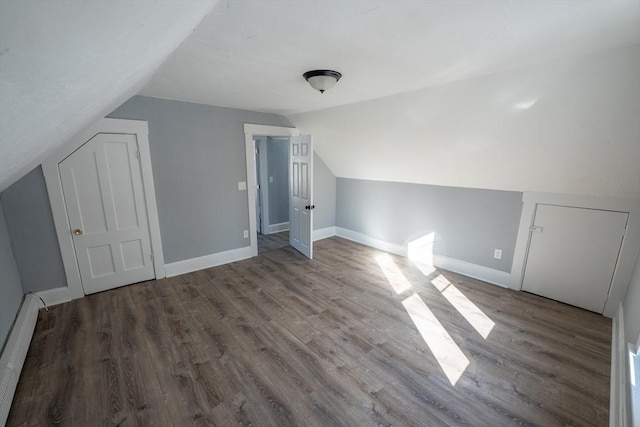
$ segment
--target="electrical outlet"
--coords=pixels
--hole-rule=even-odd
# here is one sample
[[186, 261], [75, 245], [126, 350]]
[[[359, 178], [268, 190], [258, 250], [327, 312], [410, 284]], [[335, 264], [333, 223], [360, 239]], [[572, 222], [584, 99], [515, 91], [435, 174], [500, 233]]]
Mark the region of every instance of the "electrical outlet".
[[500, 249], [495, 249], [494, 252], [494, 258], [497, 259], [501, 259], [502, 255], [502, 250]]
[[249, 237], [249, 232], [248, 230], [244, 230], [243, 232], [243, 236], [245, 239]]
[[240, 182], [238, 182], [238, 189], [239, 191], [246, 190], [247, 186], [246, 188], [246, 182], [242, 181]]
[[269, 179], [269, 183], [273, 183], [274, 181], [274, 180], [273, 176], [270, 176]]

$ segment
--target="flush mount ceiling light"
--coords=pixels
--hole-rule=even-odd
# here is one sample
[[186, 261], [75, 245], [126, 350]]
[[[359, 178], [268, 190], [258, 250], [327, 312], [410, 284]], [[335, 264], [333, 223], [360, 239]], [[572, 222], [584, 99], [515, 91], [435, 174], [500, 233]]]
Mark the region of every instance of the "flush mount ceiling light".
[[342, 76], [342, 74], [336, 71], [332, 70], [314, 70], [303, 73], [303, 76], [312, 87], [322, 93], [326, 90], [331, 89]]

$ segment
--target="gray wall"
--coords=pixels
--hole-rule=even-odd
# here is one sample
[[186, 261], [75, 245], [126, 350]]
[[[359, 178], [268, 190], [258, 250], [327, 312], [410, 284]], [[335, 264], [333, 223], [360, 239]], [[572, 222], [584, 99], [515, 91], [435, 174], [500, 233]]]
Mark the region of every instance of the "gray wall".
[[249, 217], [246, 191], [238, 191], [238, 181], [247, 181], [244, 142], [244, 123], [280, 126], [292, 126], [284, 116], [145, 97], [135, 96], [108, 116], [114, 118], [146, 120], [149, 124], [151, 157], [165, 261], [169, 263], [248, 246], [249, 240], [243, 238], [243, 230], [249, 229]]
[[[522, 193], [501, 191], [377, 181], [337, 178], [337, 202], [336, 225], [392, 243], [402, 244], [435, 231], [434, 253], [510, 273], [522, 205]], [[503, 249], [502, 260], [493, 259], [494, 248]]]
[[40, 165], [4, 191], [0, 196], [15, 258], [25, 292], [34, 292], [66, 286], [67, 284], [47, 191], [41, 167]]
[[313, 202], [316, 207], [314, 210], [314, 230], [335, 226], [336, 224], [336, 178], [332, 172], [318, 155], [314, 152], [314, 175]]
[[9, 333], [13, 325], [22, 302], [23, 298], [23, 292], [17, 266], [14, 258], [6, 225], [2, 206], [0, 202], [0, 349], [3, 350]]
[[287, 222], [289, 221], [289, 175], [288, 170], [289, 166], [288, 162], [289, 138], [281, 138], [267, 137], [267, 176], [273, 177], [273, 182], [268, 182], [269, 189], [268, 193], [269, 199], [268, 203], [269, 211], [269, 221], [271, 225]]

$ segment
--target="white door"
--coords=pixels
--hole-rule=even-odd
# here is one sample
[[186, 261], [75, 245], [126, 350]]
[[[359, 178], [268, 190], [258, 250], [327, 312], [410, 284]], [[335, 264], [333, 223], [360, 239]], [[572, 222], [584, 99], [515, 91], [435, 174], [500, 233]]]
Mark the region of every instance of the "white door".
[[99, 133], [59, 164], [59, 170], [67, 212], [81, 278], [85, 294], [94, 293], [156, 277], [153, 265], [147, 214], [136, 135]]
[[603, 312], [626, 228], [628, 213], [539, 204], [536, 207], [534, 224], [531, 228], [531, 235], [523, 282], [523, 290], [599, 313]]
[[289, 232], [290, 244], [308, 258], [312, 259], [312, 243], [313, 213], [312, 195], [313, 159], [312, 135], [290, 136], [289, 179], [290, 232]]

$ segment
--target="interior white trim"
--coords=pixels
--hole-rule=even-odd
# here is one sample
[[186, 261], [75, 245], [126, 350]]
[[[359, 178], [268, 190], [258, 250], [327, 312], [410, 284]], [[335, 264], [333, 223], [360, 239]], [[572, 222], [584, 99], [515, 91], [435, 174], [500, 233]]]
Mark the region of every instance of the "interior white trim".
[[626, 230], [603, 315], [612, 318], [616, 313], [618, 305], [622, 302], [632, 274], [638, 248], [640, 244], [640, 199], [589, 196], [536, 192], [523, 192], [523, 205], [515, 249], [510, 283], [513, 290], [521, 290], [526, 262], [531, 232], [529, 228], [533, 223], [535, 211], [537, 204], [546, 204], [571, 207], [617, 211], [630, 213]]
[[335, 226], [332, 226], [324, 228], [321, 229], [313, 230], [313, 242], [327, 238], [332, 237], [337, 235], [336, 227]]
[[340, 227], [336, 227], [336, 235], [343, 238], [391, 253], [401, 256], [406, 257], [408, 253], [406, 246], [388, 242], [370, 236], [365, 234]]
[[36, 295], [42, 299], [47, 307], [49, 307], [71, 301], [73, 299], [70, 294], [69, 287], [60, 287], [44, 291], [37, 292]]
[[252, 247], [245, 247], [221, 252], [171, 263], [165, 265], [166, 277], [171, 277], [217, 266], [253, 257]]
[[[511, 274], [503, 271], [497, 270], [438, 254], [433, 254], [433, 263], [435, 267], [447, 270], [503, 287], [508, 288], [511, 282]], [[350, 240], [381, 250], [405, 257], [409, 254], [406, 245], [401, 245], [384, 241], [364, 234], [340, 227], [335, 227], [335, 235]], [[321, 229], [320, 232], [328, 229]], [[314, 241], [316, 239], [314, 233]]]
[[619, 304], [618, 311], [612, 322], [611, 360], [610, 391], [609, 425], [619, 427], [628, 427], [626, 407], [627, 394], [626, 381], [626, 359], [624, 329], [624, 320], [623, 305]]
[[510, 273], [494, 269], [438, 254], [433, 254], [433, 262], [434, 266], [440, 268], [469, 277], [500, 286], [505, 288], [509, 288], [511, 283], [511, 275]]
[[108, 119], [104, 118], [92, 125], [47, 158], [42, 164], [43, 172], [51, 205], [53, 217], [67, 280], [70, 299], [80, 298], [85, 295], [78, 267], [67, 215], [59, 172], [58, 164], [85, 143], [99, 133], [111, 133], [132, 134], [136, 135], [140, 153], [141, 165], [151, 240], [151, 246], [154, 256], [154, 271], [157, 279], [165, 277], [164, 261], [153, 179], [148, 137], [148, 125], [146, 121], [116, 119]]
[[276, 224], [268, 225], [267, 224], [267, 229], [265, 234], [270, 234], [277, 233], [283, 231], [289, 230], [289, 223], [288, 221], [286, 222]]
[[[280, 136], [284, 137], [297, 136], [300, 134], [297, 128], [270, 126], [244, 123], [245, 141], [245, 151], [246, 165], [247, 183], [252, 183], [256, 182], [255, 171], [255, 155], [253, 149], [253, 140], [255, 136]], [[257, 256], [258, 252], [256, 224], [255, 186], [250, 184], [247, 187], [247, 195], [249, 211], [249, 229], [251, 256]]]
[[38, 316], [38, 311], [42, 306], [41, 302], [36, 296], [27, 294], [24, 299], [12, 330], [0, 359], [0, 425], [4, 426], [7, 420], [12, 402], [21, 372], [35, 328]]

